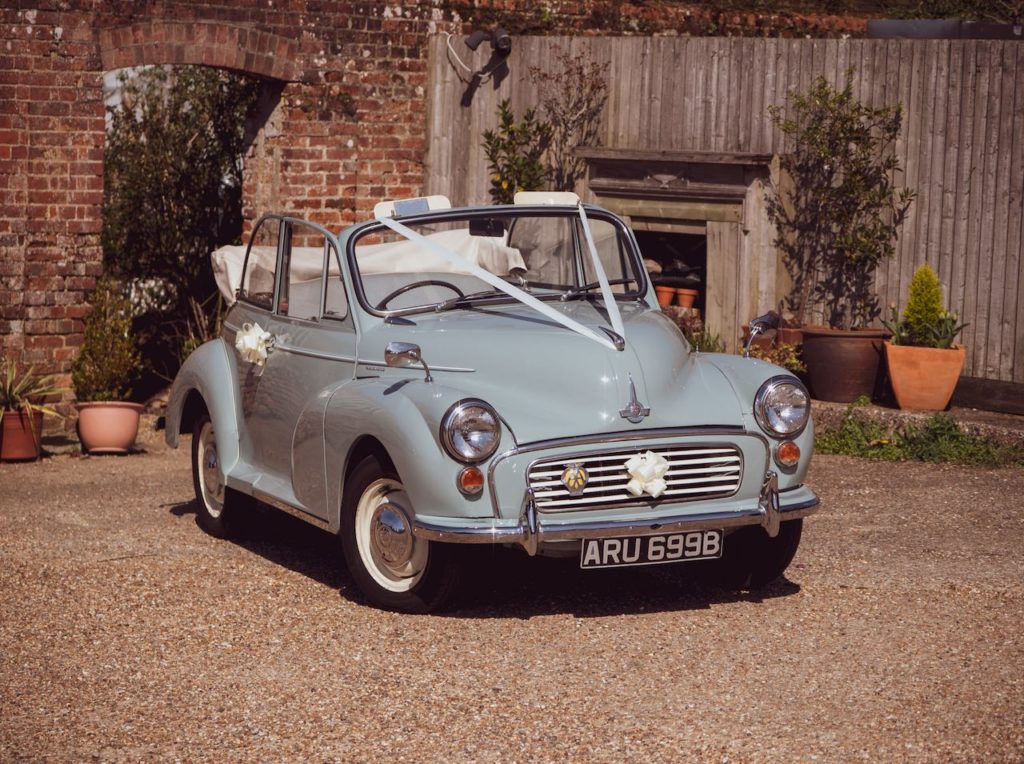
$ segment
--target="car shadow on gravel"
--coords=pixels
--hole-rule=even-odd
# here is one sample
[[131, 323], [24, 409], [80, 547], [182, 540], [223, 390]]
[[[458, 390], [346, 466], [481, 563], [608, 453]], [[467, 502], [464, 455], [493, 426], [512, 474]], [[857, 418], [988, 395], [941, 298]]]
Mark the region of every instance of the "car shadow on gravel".
[[470, 563], [467, 585], [458, 603], [444, 615], [466, 618], [528, 618], [547, 615], [568, 614], [581, 618], [657, 612], [706, 609], [718, 604], [738, 602], [758, 602], [793, 595], [800, 591], [800, 586], [784, 577], [757, 591], [735, 591], [716, 585], [705, 563], [684, 563], [606, 570], [581, 570], [576, 558], [529, 557], [518, 550], [497, 548], [485, 551]]
[[[612, 570], [580, 570], [576, 558], [530, 557], [518, 550], [499, 547], [466, 547], [463, 589], [448, 609], [437, 616], [464, 618], [527, 618], [568, 613], [581, 618], [657, 612], [706, 609], [718, 604], [738, 602], [756, 602], [794, 595], [801, 587], [785, 578], [754, 592], [726, 590], [712, 582], [704, 563], [683, 563]], [[348, 601], [367, 605], [345, 567], [337, 537], [296, 518], [261, 505], [250, 511], [236, 528], [230, 543], [338, 591]], [[198, 506], [194, 500], [169, 507], [170, 513], [178, 517], [195, 516]]]
[[[319, 583], [340, 590], [346, 595], [356, 595], [356, 590], [342, 560], [340, 545], [335, 536], [287, 514], [261, 505], [252, 508], [237, 525], [228, 541], [269, 561], [305, 576]], [[197, 514], [198, 502], [194, 500], [172, 506], [168, 510], [177, 517]], [[195, 516], [197, 532], [203, 532]]]

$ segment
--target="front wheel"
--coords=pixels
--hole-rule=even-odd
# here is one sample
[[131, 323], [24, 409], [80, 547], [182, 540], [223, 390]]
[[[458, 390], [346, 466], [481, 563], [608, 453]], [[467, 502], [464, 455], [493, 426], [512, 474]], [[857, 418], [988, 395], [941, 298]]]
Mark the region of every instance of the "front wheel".
[[385, 609], [411, 613], [425, 613], [438, 609], [450, 599], [457, 587], [460, 572], [454, 549], [449, 546], [418, 538], [413, 535], [413, 509], [408, 496], [394, 468], [381, 462], [376, 456], [368, 456], [355, 467], [346, 482], [342, 510], [341, 541], [346, 564], [358, 587], [370, 602]]
[[747, 526], [726, 537], [724, 544], [724, 556], [715, 563], [715, 579], [719, 584], [736, 589], [756, 589], [764, 587], [780, 577], [792, 561], [798, 548], [802, 533], [802, 518], [781, 523], [778, 535], [772, 539], [760, 526]]

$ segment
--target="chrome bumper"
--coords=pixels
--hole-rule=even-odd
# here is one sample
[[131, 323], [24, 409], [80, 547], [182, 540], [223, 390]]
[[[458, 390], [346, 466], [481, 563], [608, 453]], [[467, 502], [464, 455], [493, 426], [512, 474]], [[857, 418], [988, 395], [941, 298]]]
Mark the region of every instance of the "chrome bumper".
[[414, 521], [414, 534], [419, 538], [448, 543], [479, 543], [520, 544], [529, 555], [535, 555], [541, 543], [552, 541], [566, 541], [606, 537], [641, 535], [759, 525], [772, 537], [778, 534], [781, 522], [810, 515], [819, 508], [818, 497], [782, 507], [776, 473], [770, 471], [766, 474], [757, 505], [737, 511], [711, 512], [650, 520], [608, 521], [544, 524], [536, 508], [532, 490], [527, 489], [519, 519], [515, 525], [501, 525], [493, 521], [472, 525], [452, 525], [429, 522], [419, 518]]

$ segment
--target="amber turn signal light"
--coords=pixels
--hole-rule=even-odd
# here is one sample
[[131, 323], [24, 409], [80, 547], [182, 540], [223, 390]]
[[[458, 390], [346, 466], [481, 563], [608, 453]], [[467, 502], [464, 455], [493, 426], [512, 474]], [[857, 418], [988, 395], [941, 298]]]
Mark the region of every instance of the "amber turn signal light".
[[779, 465], [787, 468], [797, 466], [801, 454], [799, 446], [794, 441], [784, 441], [776, 447], [776, 460]]
[[457, 482], [459, 490], [466, 496], [475, 496], [482, 492], [484, 481], [483, 475], [480, 469], [474, 466], [463, 468], [459, 474]]

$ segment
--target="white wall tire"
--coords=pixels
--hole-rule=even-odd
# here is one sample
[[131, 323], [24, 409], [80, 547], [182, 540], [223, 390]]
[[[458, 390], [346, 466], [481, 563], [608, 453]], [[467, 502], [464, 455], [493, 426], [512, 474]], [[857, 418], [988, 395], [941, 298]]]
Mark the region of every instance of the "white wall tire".
[[198, 505], [197, 514], [198, 523], [207, 532], [219, 538], [225, 538], [230, 535], [232, 522], [237, 509], [237, 494], [225, 485], [218, 454], [214, 429], [209, 416], [205, 413], [196, 419], [193, 429], [192, 446], [192, 468], [194, 489]]
[[370, 455], [356, 465], [346, 481], [342, 511], [341, 540], [346, 563], [357, 586], [370, 602], [382, 608], [403, 612], [422, 613], [434, 611], [447, 602], [456, 589], [459, 574], [455, 551], [447, 546], [416, 538], [413, 534], [414, 511], [410, 500], [393, 468]]

